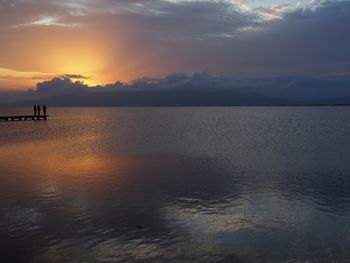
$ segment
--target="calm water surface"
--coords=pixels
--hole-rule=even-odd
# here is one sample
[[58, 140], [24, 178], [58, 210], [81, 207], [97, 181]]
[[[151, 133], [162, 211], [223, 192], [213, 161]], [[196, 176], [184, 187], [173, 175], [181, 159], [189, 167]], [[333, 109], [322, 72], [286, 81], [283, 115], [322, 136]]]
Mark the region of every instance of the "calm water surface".
[[[225, 107], [219, 108], [99, 108], [49, 109], [50, 121], [0, 123], [0, 262], [227, 262], [282, 262], [286, 263], [307, 262], [350, 262], [350, 107]], [[0, 114], [30, 112], [30, 109], [0, 109]]]

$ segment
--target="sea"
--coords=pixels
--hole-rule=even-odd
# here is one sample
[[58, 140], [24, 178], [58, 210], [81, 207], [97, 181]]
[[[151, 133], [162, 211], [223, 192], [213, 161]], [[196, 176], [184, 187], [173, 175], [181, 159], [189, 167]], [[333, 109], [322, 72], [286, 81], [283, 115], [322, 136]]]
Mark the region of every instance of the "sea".
[[[350, 107], [146, 107], [112, 108], [48, 108], [48, 121], [0, 122], [0, 262], [75, 262], [79, 263], [98, 262], [200, 262], [237, 263], [274, 262], [289, 263], [350, 262]], [[0, 108], [0, 115], [32, 114], [32, 107], [26, 108]]]

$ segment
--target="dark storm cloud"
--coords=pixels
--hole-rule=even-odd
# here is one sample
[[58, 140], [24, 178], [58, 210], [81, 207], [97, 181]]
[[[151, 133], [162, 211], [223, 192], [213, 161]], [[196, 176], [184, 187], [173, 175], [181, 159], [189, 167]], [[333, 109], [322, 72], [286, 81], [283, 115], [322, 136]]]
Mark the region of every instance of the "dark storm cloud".
[[56, 77], [51, 80], [42, 82], [37, 84], [37, 89], [36, 87], [35, 93], [39, 94], [50, 95], [54, 95], [68, 93], [73, 93], [81, 91], [83, 91], [89, 87], [85, 84], [79, 81], [73, 81], [68, 77], [64, 76], [62, 77]]
[[177, 73], [179, 74], [172, 74], [164, 78], [156, 79], [143, 78], [132, 82], [128, 84], [127, 83], [117, 82], [113, 84], [90, 86], [81, 81], [74, 81], [70, 78], [66, 76], [56, 77], [50, 80], [38, 83], [35, 90], [30, 90], [29, 93], [39, 95], [52, 95], [73, 94], [77, 92], [85, 92], [98, 93], [114, 91], [115, 92], [124, 91], [128, 92], [147, 91], [156, 91], [188, 89], [192, 90], [199, 89], [197, 90], [214, 89], [231, 88], [233, 83], [238, 83], [238, 81], [233, 79], [216, 76], [212, 76], [206, 72], [199, 72], [201, 73], [196, 73], [190, 76], [185, 74]]
[[[10, 103], [17, 101], [17, 105], [26, 105], [34, 103], [43, 103], [53, 106], [168, 106], [241, 105], [264, 105], [325, 104], [350, 104], [350, 77], [346, 76], [320, 77], [290, 77], [243, 79], [211, 75], [205, 72], [200, 72], [192, 75], [180, 74], [173, 74], [161, 79], [141, 79], [128, 84], [120, 82], [99, 86], [89, 86], [80, 81], [74, 81], [66, 77], [58, 77], [37, 84], [37, 88], [28, 92], [16, 93]], [[10, 92], [0, 94], [0, 104], [5, 104]]]

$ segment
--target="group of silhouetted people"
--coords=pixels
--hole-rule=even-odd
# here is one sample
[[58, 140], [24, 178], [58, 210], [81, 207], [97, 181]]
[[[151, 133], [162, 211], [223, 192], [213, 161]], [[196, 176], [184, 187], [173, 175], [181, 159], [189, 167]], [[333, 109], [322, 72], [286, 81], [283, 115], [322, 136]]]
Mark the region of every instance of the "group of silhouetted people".
[[40, 105], [34, 105], [33, 110], [34, 108], [34, 116], [39, 116], [41, 115], [41, 111], [43, 111], [43, 116], [46, 116], [47, 114], [47, 109], [46, 105], [43, 105], [41, 108]]

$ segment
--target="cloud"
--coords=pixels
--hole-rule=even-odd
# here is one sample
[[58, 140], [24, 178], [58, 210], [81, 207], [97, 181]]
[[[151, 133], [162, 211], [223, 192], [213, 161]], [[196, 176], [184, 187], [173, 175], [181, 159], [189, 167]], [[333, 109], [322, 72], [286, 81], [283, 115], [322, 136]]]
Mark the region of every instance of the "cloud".
[[56, 77], [48, 81], [41, 82], [37, 84], [37, 87], [34, 93], [42, 95], [50, 95], [50, 96], [59, 94], [74, 93], [78, 92], [83, 91], [89, 88], [88, 85], [84, 84], [83, 82], [77, 81], [73, 81], [69, 78], [65, 76], [61, 77]]
[[[259, 22], [272, 19], [281, 18], [287, 13], [301, 8], [311, 8], [318, 6], [319, 2], [313, 1], [299, 1], [294, 5], [287, 3], [280, 4], [280, 1], [260, 1], [259, 4], [248, 0], [145, 0], [141, 2], [133, 0], [121, 0], [117, 1], [107, 0], [59, 0], [29, 0], [2, 0], [0, 3], [0, 10], [9, 11], [11, 16], [17, 16], [16, 13], [22, 13], [22, 23], [12, 25], [13, 29], [23, 26], [75, 26], [80, 25], [80, 22], [86, 22], [85, 17], [90, 17], [114, 15], [136, 15], [142, 17], [158, 17], [174, 19], [178, 22], [184, 22], [191, 20], [205, 22], [204, 26], [211, 22], [226, 21], [231, 21], [231, 26], [238, 27], [237, 22], [241, 19], [245, 19], [249, 18], [250, 22]], [[192, 14], [197, 14], [191, 18]]]
[[71, 79], [81, 79], [85, 80], [90, 78], [88, 77], [83, 75], [77, 74], [65, 74], [61, 77]]
[[80, 24], [76, 23], [68, 23], [60, 22], [60, 18], [55, 16], [42, 16], [36, 20], [24, 25], [31, 26], [29, 25], [44, 26], [65, 26], [69, 27], [73, 26], [77, 26]]
[[[9, 102], [18, 101], [18, 105], [29, 105], [34, 102], [47, 104], [53, 106], [194, 106], [253, 105], [278, 105], [311, 104], [350, 104], [350, 76], [338, 76], [310, 77], [296, 76], [269, 78], [236, 78], [213, 75], [206, 72], [199, 72], [192, 75], [182, 74], [172, 74], [160, 79], [145, 78], [136, 80], [130, 83], [117, 82], [112, 84], [89, 86], [82, 81], [76, 81], [64, 76], [58, 77], [38, 83], [36, 89], [16, 94]], [[0, 101], [4, 103], [5, 98], [9, 98], [10, 93], [0, 93]]]
[[20, 71], [4, 68], [0, 68], [0, 79], [5, 78], [29, 78], [34, 79], [41, 78], [48, 78], [53, 77], [53, 74], [51, 73], [36, 72]]
[[[117, 79], [129, 80], [146, 76], [159, 78], [172, 72], [183, 72], [190, 74], [197, 71], [206, 70], [215, 74], [243, 77], [265, 77], [289, 75], [321, 76], [333, 74], [348, 73], [350, 66], [350, 37], [348, 33], [350, 22], [350, 1], [312, 1], [306, 0], [294, 1], [204, 0], [145, 0], [141, 2], [132, 0], [73, 0], [33, 0], [1, 1], [0, 3], [0, 15], [1, 19], [0, 34], [3, 39], [0, 44], [1, 67], [14, 69], [18, 71], [48, 71], [60, 75], [69, 72], [90, 76], [105, 83]], [[90, 54], [98, 54], [96, 58]], [[78, 27], [65, 25], [80, 25]]]
[[69, 74], [38, 83], [36, 89], [29, 91], [40, 95], [44, 94], [57, 95], [79, 92], [83, 91], [95, 93], [107, 91], [128, 91], [132, 92], [137, 91], [171, 90], [188, 89], [196, 89], [200, 90], [209, 89], [217, 90], [215, 89], [232, 88], [233, 83], [238, 83], [236, 79], [217, 76], [213, 76], [206, 72], [198, 72], [191, 75], [180, 73], [175, 73], [159, 79], [145, 78], [138, 79], [129, 83], [125, 83], [118, 81], [113, 84], [90, 86], [81, 81], [74, 81], [71, 79], [80, 79], [84, 80], [86, 77], [84, 76]]
[[[257, 22], [253, 14], [243, 14], [235, 10], [229, 10], [229, 4], [224, 4], [201, 2], [187, 2], [180, 5], [170, 5], [166, 7], [168, 15], [159, 17], [131, 17], [127, 32], [121, 29], [121, 35], [128, 34], [128, 39], [125, 54], [135, 53], [141, 57], [148, 52], [148, 57], [145, 63], [140, 62], [148, 75], [156, 75], [159, 70], [164, 74], [170, 71], [178, 71], [191, 72], [203, 69], [219, 74], [242, 76], [312, 75], [337, 74], [348, 70], [350, 61], [350, 36], [347, 32], [350, 24], [350, 2], [346, 1], [327, 2], [315, 9], [299, 9], [283, 13], [283, 19]], [[146, 63], [156, 64], [154, 72], [147, 67]], [[109, 22], [118, 28], [118, 21], [114, 25], [113, 19]], [[138, 60], [136, 56], [132, 56], [131, 60]]]
[[[294, 74], [313, 75], [336, 74], [346, 71], [349, 67], [350, 55], [349, 49], [347, 48], [350, 44], [350, 37], [347, 31], [350, 24], [350, 2], [346, 1], [337, 1], [326, 3], [314, 10], [300, 10], [287, 14], [285, 18], [278, 22], [265, 23], [266, 30], [262, 33], [251, 36], [243, 40], [233, 48], [237, 50], [242, 50], [241, 56], [243, 62], [249, 61], [252, 66], [252, 69], [264, 73], [278, 75]], [[245, 63], [241, 67], [247, 67], [249, 63]]]

